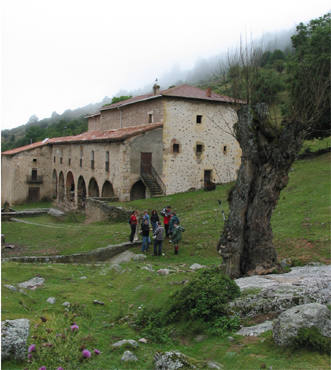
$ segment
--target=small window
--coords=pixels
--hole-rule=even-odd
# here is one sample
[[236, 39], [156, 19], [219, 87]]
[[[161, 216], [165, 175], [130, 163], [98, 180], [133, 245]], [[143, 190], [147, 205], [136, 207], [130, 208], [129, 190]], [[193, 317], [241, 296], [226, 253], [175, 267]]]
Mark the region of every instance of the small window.
[[223, 154], [225, 154], [226, 156], [227, 152], [227, 146], [225, 146], [227, 145], [223, 146]]
[[106, 151], [105, 158], [105, 169], [108, 173], [109, 171], [109, 151]]
[[178, 143], [174, 143], [173, 146], [173, 153], [179, 153], [179, 144]]
[[68, 165], [71, 166], [71, 158], [69, 158], [68, 161]]
[[203, 145], [201, 144], [197, 144], [196, 147], [196, 154], [201, 154], [203, 151]]
[[56, 163], [56, 159], [55, 155], [53, 159], [54, 163]]
[[63, 162], [63, 158], [61, 156], [60, 158], [60, 164], [64, 163]]
[[37, 180], [37, 169], [32, 169], [31, 174], [31, 179], [33, 180]]
[[80, 158], [80, 166], [82, 169], [82, 158]]
[[151, 113], [149, 114], [148, 115], [148, 123], [153, 123], [153, 114]]
[[33, 162], [37, 162], [37, 159], [35, 158], [33, 158]]
[[96, 168], [94, 166], [95, 163], [94, 162], [94, 152], [92, 149], [91, 154], [91, 169], [92, 169]]
[[197, 124], [201, 124], [202, 122], [202, 115], [197, 115], [196, 118], [196, 122]]

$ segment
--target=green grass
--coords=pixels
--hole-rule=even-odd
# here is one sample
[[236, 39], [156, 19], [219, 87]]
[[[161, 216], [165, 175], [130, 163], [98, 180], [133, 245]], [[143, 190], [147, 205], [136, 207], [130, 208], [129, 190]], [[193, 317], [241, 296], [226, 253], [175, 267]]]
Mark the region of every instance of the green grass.
[[[198, 323], [189, 327], [185, 324], [179, 325], [172, 338], [173, 343], [162, 344], [151, 342], [145, 345], [141, 344], [135, 352], [139, 360], [133, 367], [120, 361], [123, 351], [113, 351], [110, 344], [121, 339], [139, 339], [141, 334], [131, 327], [126, 320], [118, 320], [128, 315], [130, 319], [139, 312], [139, 306], [158, 307], [164, 305], [169, 295], [182, 286], [180, 282], [193, 277], [188, 267], [195, 262], [211, 266], [221, 262], [215, 248], [224, 223], [217, 200], [222, 198], [226, 215], [228, 211], [226, 199], [232, 184], [220, 186], [213, 192], [197, 191], [125, 203], [125, 206], [142, 210], [155, 208], [159, 210], [168, 204], [175, 207], [185, 229], [179, 255], [174, 256], [171, 245], [166, 241], [164, 246], [165, 256], [159, 259], [148, 255], [146, 262], [123, 264], [124, 272], [118, 273], [109, 269], [107, 263], [96, 265], [34, 264], [20, 264], [8, 262], [2, 264], [2, 320], [26, 317], [32, 321], [32, 336], [48, 327], [52, 331], [44, 336], [49, 341], [55, 340], [53, 334], [64, 330], [64, 326], [74, 319], [80, 327], [78, 342], [86, 344], [88, 349], [98, 348], [102, 353], [86, 362], [79, 362], [80, 351], [74, 348], [74, 359], [64, 369], [153, 369], [153, 356], [156, 351], [176, 349], [199, 360], [212, 360], [222, 363], [225, 369], [259, 369], [262, 363], [275, 369], [329, 369], [329, 356], [306, 350], [282, 349], [274, 344], [270, 332], [258, 338], [234, 336], [235, 340], [231, 342], [226, 337], [219, 337], [203, 332]], [[296, 162], [290, 175], [289, 185], [282, 193], [272, 219], [274, 240], [279, 258], [289, 257], [300, 262], [315, 261], [330, 262], [329, 232], [330, 228], [330, 155], [326, 154], [315, 158]], [[16, 254], [66, 254], [89, 250], [127, 240], [129, 231], [128, 223], [103, 223], [85, 224], [84, 217], [76, 214], [70, 214], [64, 218], [57, 219], [47, 215], [24, 219], [37, 225], [8, 222], [2, 222], [2, 231], [6, 236], [6, 242], [14, 243], [22, 247]], [[33, 291], [28, 290], [25, 294], [8, 290], [3, 284], [16, 284], [38, 275], [45, 277], [45, 285]], [[181, 271], [167, 276], [161, 276], [139, 268], [146, 263], [152, 264], [154, 270], [170, 267]], [[44, 363], [33, 364], [5, 362], [1, 366], [6, 369], [36, 369]], [[74, 308], [67, 315], [62, 304], [65, 300], [71, 302]], [[197, 342], [193, 339], [199, 334], [207, 334], [203, 342]], [[46, 299], [51, 296], [57, 297], [55, 305], [47, 304]], [[92, 304], [95, 299], [105, 302], [104, 306]], [[47, 323], [41, 324], [40, 316], [48, 318]], [[30, 337], [29, 344], [39, 340]], [[134, 247], [133, 251], [139, 251], [140, 247]]]

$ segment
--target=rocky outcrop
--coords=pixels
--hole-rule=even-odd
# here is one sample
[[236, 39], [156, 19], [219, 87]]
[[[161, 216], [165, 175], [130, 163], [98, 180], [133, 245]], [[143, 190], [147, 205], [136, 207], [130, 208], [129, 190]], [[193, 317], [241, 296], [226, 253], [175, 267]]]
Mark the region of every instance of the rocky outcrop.
[[154, 370], [162, 370], [191, 369], [223, 369], [223, 365], [216, 362], [210, 361], [200, 361], [187, 356], [178, 351], [171, 351], [167, 352], [156, 352], [154, 356]]
[[230, 304], [231, 308], [243, 317], [253, 317], [257, 315], [273, 312], [280, 313], [294, 306], [316, 302], [322, 304], [326, 304], [331, 302], [331, 266], [323, 266], [312, 266], [296, 267], [292, 268], [291, 272], [284, 274], [277, 274], [240, 278], [235, 280], [242, 292], [242, 296]]
[[27, 341], [29, 334], [29, 328], [30, 324], [28, 319], [18, 319], [14, 320], [6, 320], [1, 323], [1, 356], [2, 360], [16, 360], [21, 361], [26, 359], [27, 353]]
[[314, 327], [318, 329], [321, 335], [331, 338], [331, 311], [324, 305], [317, 303], [312, 303], [294, 307], [280, 314], [278, 318], [273, 321], [273, 338], [276, 343], [281, 346], [286, 346], [292, 343], [293, 339], [297, 336], [300, 328], [309, 328]]
[[267, 331], [272, 330], [272, 321], [266, 321], [262, 323], [254, 326], [246, 327], [241, 328], [236, 334], [244, 336], [257, 336]]

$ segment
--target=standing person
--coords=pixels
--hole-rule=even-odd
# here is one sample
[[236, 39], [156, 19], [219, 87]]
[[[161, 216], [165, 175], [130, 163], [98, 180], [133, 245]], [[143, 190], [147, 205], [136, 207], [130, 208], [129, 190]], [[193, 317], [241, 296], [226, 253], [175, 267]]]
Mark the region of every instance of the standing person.
[[142, 225], [146, 219], [147, 220], [149, 225], [150, 221], [150, 217], [147, 210], [145, 210], [144, 213], [142, 220]]
[[146, 220], [146, 217], [141, 226], [142, 240], [142, 251], [144, 254], [146, 250], [146, 253], [149, 247], [150, 238], [149, 237], [149, 233], [150, 229], [149, 224], [147, 218]]
[[151, 221], [153, 233], [154, 234], [156, 229], [158, 225], [159, 219], [159, 217], [156, 210], [154, 210], [156, 209], [152, 210], [151, 215]]
[[169, 224], [169, 233], [171, 238], [174, 228], [174, 227], [175, 222], [178, 226], [180, 223], [180, 221], [177, 215], [176, 216], [176, 212], [175, 209], [172, 213], [172, 214]]
[[179, 242], [182, 238], [182, 232], [186, 231], [185, 230], [184, 228], [180, 226], [175, 223], [172, 235], [172, 242], [174, 246], [174, 254], [178, 254], [179, 248]]
[[169, 224], [171, 217], [171, 206], [167, 206], [161, 211], [161, 215], [164, 217], [163, 221], [166, 234], [167, 239], [169, 236]]
[[130, 217], [129, 222], [131, 228], [131, 232], [130, 237], [129, 239], [131, 243], [133, 242], [136, 230], [137, 224], [137, 211], [133, 211]]
[[157, 227], [154, 233], [154, 256], [158, 256], [157, 255], [161, 256], [162, 254], [162, 243], [164, 239], [164, 229], [160, 221], [157, 222]]

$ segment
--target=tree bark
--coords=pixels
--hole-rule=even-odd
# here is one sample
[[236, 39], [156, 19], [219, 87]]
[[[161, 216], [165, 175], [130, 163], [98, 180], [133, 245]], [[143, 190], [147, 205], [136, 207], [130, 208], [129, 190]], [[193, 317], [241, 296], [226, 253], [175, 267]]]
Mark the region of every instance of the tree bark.
[[277, 266], [277, 256], [272, 240], [271, 216], [279, 198], [280, 192], [288, 184], [288, 172], [302, 144], [304, 135], [303, 126], [298, 123], [284, 124], [278, 129], [270, 122], [266, 106], [260, 103], [253, 111], [249, 106], [244, 106], [238, 113], [238, 121], [235, 127], [235, 133], [242, 150], [242, 160], [238, 175], [237, 181], [229, 196], [230, 208], [230, 213], [218, 244], [217, 248], [223, 259], [226, 273], [232, 277], [237, 277], [247, 274], [263, 274], [272, 272]]

